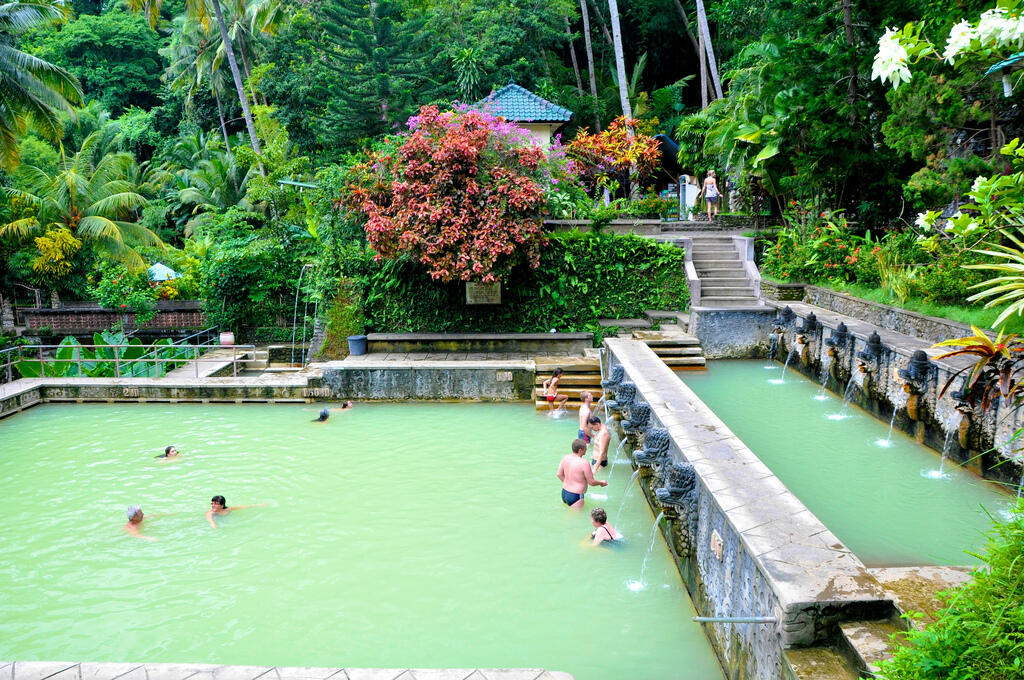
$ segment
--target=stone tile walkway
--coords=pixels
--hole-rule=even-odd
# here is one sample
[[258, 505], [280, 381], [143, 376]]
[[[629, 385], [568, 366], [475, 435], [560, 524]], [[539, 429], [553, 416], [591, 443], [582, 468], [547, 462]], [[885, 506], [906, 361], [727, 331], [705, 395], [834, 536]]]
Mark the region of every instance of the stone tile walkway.
[[241, 666], [223, 666], [204, 664], [148, 664], [114, 663], [34, 662], [0, 662], [0, 680], [274, 680], [574, 680], [570, 674], [542, 669], [372, 669], [342, 668]]

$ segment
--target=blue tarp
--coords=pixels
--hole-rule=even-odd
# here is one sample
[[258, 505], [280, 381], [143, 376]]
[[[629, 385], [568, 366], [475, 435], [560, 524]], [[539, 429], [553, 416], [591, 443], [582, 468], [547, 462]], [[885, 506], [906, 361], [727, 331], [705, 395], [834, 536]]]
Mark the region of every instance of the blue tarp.
[[156, 263], [148, 268], [149, 279], [153, 281], [164, 281], [178, 278], [181, 275], [161, 263]]

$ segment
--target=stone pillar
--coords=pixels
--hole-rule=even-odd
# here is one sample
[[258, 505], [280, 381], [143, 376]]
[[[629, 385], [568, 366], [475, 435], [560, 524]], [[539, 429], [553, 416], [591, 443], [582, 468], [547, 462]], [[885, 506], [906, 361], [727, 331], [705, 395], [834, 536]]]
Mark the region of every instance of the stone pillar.
[[15, 325], [13, 302], [10, 298], [6, 298], [0, 295], [0, 329], [4, 329], [13, 328]]

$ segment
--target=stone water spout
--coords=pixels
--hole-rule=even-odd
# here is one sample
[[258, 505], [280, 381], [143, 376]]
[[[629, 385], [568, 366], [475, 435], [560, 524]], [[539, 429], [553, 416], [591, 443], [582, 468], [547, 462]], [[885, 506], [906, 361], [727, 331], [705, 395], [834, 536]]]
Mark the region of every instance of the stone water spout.
[[634, 454], [634, 460], [639, 467], [653, 468], [659, 466], [668, 460], [670, 440], [668, 430], [664, 428], [651, 428], [645, 438], [643, 448]]
[[867, 341], [865, 349], [857, 354], [858, 364], [858, 370], [862, 373], [868, 374], [873, 372], [876, 368], [884, 350], [885, 349], [877, 332], [872, 332]]
[[629, 406], [628, 419], [621, 420], [621, 425], [624, 433], [628, 436], [634, 436], [639, 434], [648, 426], [651, 414], [651, 407], [646, 402], [637, 402]]
[[815, 314], [811, 312], [796, 329], [801, 336], [815, 333], [821, 326], [817, 319]]
[[609, 377], [600, 383], [603, 390], [607, 393], [610, 391], [614, 393], [615, 388], [621, 384], [625, 377], [624, 367], [621, 365], [616, 365], [611, 368]]
[[788, 305], [778, 312], [776, 319], [777, 323], [783, 326], [789, 326], [796, 318], [796, 314]]
[[834, 358], [838, 355], [838, 350], [842, 348], [849, 338], [849, 332], [846, 323], [840, 322], [836, 329], [833, 330], [831, 336], [823, 342], [829, 347], [828, 352], [829, 356]]
[[670, 506], [685, 508], [692, 508], [694, 504], [694, 496], [696, 488], [696, 474], [692, 465], [682, 462], [674, 462], [664, 469], [665, 486], [653, 490], [658, 503], [663, 508]]
[[634, 383], [627, 381], [619, 383], [615, 390], [615, 399], [606, 402], [608, 409], [615, 414], [621, 415], [624, 409], [628, 408], [633, 402], [636, 396], [636, 387]]

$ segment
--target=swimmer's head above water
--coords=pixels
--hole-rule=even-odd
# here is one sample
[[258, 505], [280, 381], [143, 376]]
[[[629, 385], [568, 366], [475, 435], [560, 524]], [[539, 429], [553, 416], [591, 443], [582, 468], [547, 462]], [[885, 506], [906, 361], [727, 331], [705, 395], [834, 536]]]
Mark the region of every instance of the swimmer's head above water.
[[173, 445], [165, 447], [164, 457], [174, 457], [179, 455], [177, 449]]
[[144, 514], [140, 506], [136, 505], [132, 505], [127, 508], [126, 513], [128, 520], [131, 522], [137, 523], [142, 521], [144, 517]]
[[328, 408], [323, 408], [319, 413], [318, 418], [315, 419], [314, 422], [324, 422], [329, 419], [330, 413]]
[[211, 500], [211, 510], [218, 511], [223, 509], [227, 509], [226, 500], [224, 496], [220, 495], [215, 495]]

